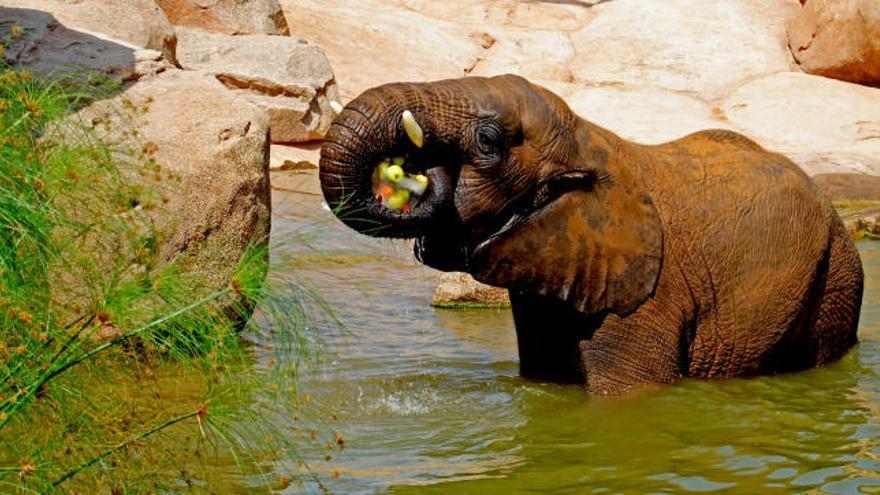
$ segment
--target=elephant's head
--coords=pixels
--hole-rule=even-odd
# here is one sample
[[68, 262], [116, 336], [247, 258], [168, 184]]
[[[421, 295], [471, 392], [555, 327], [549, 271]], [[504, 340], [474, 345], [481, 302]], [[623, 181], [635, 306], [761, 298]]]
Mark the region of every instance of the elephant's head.
[[[660, 268], [662, 243], [659, 219], [645, 187], [641, 185], [625, 143], [607, 131], [578, 118], [558, 96], [519, 77], [510, 75], [490, 78], [468, 78], [427, 83], [396, 83], [370, 89], [349, 103], [337, 117], [325, 137], [321, 153], [320, 176], [325, 199], [344, 223], [364, 233], [383, 237], [416, 238], [415, 256], [425, 264], [443, 270], [467, 271], [484, 283], [558, 298], [589, 315], [609, 311], [623, 315], [632, 311], [653, 292]], [[374, 197], [372, 176], [377, 163], [386, 156], [407, 156], [406, 171], [425, 173], [429, 179], [429, 188], [409, 212], [391, 210]], [[408, 109], [419, 128], [406, 130], [402, 116]], [[413, 131], [423, 134], [423, 140], [409, 138]]]

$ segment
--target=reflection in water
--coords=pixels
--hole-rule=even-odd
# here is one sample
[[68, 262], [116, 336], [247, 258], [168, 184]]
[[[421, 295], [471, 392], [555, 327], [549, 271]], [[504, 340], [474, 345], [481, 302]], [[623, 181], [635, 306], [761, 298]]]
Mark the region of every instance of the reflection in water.
[[618, 397], [587, 396], [579, 387], [534, 383], [518, 378], [515, 336], [510, 311], [448, 311], [429, 308], [434, 273], [413, 263], [407, 245], [383, 243], [351, 233], [314, 205], [296, 205], [289, 196], [276, 197], [276, 236], [289, 235], [303, 220], [294, 218], [301, 211], [313, 212], [322, 234], [311, 247], [287, 254], [309, 256], [310, 264], [275, 262], [274, 269], [296, 269], [321, 291], [347, 325], [348, 332], [327, 332], [323, 337], [326, 362], [304, 377], [304, 388], [324, 414], [336, 414], [347, 441], [345, 453], [326, 466], [314, 466], [335, 493], [669, 493], [673, 492], [880, 494], [880, 244], [860, 244], [868, 278], [858, 348], [832, 367], [787, 375], [746, 380], [692, 381]]

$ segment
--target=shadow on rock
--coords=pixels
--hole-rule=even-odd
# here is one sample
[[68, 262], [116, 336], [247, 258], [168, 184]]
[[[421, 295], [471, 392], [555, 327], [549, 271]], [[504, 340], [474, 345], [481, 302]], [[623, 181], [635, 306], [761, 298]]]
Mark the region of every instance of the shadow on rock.
[[104, 34], [73, 29], [63, 25], [50, 13], [33, 9], [0, 7], [0, 39], [7, 40], [4, 58], [7, 63], [15, 67], [25, 68], [37, 76], [54, 78], [65, 77], [72, 85], [85, 84], [94, 85], [108, 80], [123, 84], [137, 80], [146, 75], [154, 75], [174, 67], [159, 51], [140, 47], [121, 40], [114, 39]]

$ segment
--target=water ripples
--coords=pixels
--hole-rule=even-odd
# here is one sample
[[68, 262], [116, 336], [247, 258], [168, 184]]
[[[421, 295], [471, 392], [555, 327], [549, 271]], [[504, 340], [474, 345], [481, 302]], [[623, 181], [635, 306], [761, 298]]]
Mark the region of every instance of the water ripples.
[[801, 493], [854, 494], [880, 492], [880, 245], [860, 244], [868, 278], [858, 348], [833, 366], [807, 372], [746, 380], [688, 381], [672, 386], [647, 389], [622, 397], [590, 397], [578, 387], [536, 383], [519, 378], [513, 321], [508, 311], [444, 311], [429, 308], [434, 273], [408, 261], [407, 246], [353, 242], [354, 234], [328, 226], [329, 233], [318, 248], [329, 256], [351, 256], [352, 263], [335, 262], [299, 268], [338, 310], [349, 331], [327, 333], [322, 340], [328, 363], [304, 376], [303, 389], [315, 398], [316, 407], [339, 415], [338, 429], [346, 435], [346, 451], [333, 462], [342, 476], [324, 480], [334, 492], [352, 494], [391, 493], [728, 493], [780, 494]]

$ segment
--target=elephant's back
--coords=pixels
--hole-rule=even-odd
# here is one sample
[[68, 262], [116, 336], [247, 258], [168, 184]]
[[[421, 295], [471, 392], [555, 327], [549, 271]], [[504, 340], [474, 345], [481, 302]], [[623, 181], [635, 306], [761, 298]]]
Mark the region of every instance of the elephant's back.
[[[666, 227], [664, 252], [675, 259], [691, 290], [699, 321], [692, 345], [691, 374], [697, 377], [761, 372], [764, 351], [774, 346], [803, 315], [816, 280], [823, 276], [823, 262], [828, 254], [835, 214], [829, 203], [802, 170], [783, 156], [765, 150], [749, 139], [734, 132], [712, 130], [693, 134], [671, 143], [654, 148], [655, 158], [652, 173], [655, 205]], [[725, 369], [724, 363], [739, 362], [735, 372]]]
[[[834, 213], [830, 203], [824, 195], [798, 166], [782, 155], [768, 151], [747, 137], [729, 130], [713, 129], [690, 134], [675, 141], [650, 148], [649, 153], [652, 157], [649, 178], [655, 203], [661, 216], [708, 234], [745, 236], [749, 234], [772, 236], [774, 230], [781, 229], [790, 232], [821, 232], [822, 243], [826, 244]], [[756, 239], [744, 238], [742, 242], [749, 243]], [[744, 229], [751, 225], [756, 231]]]

